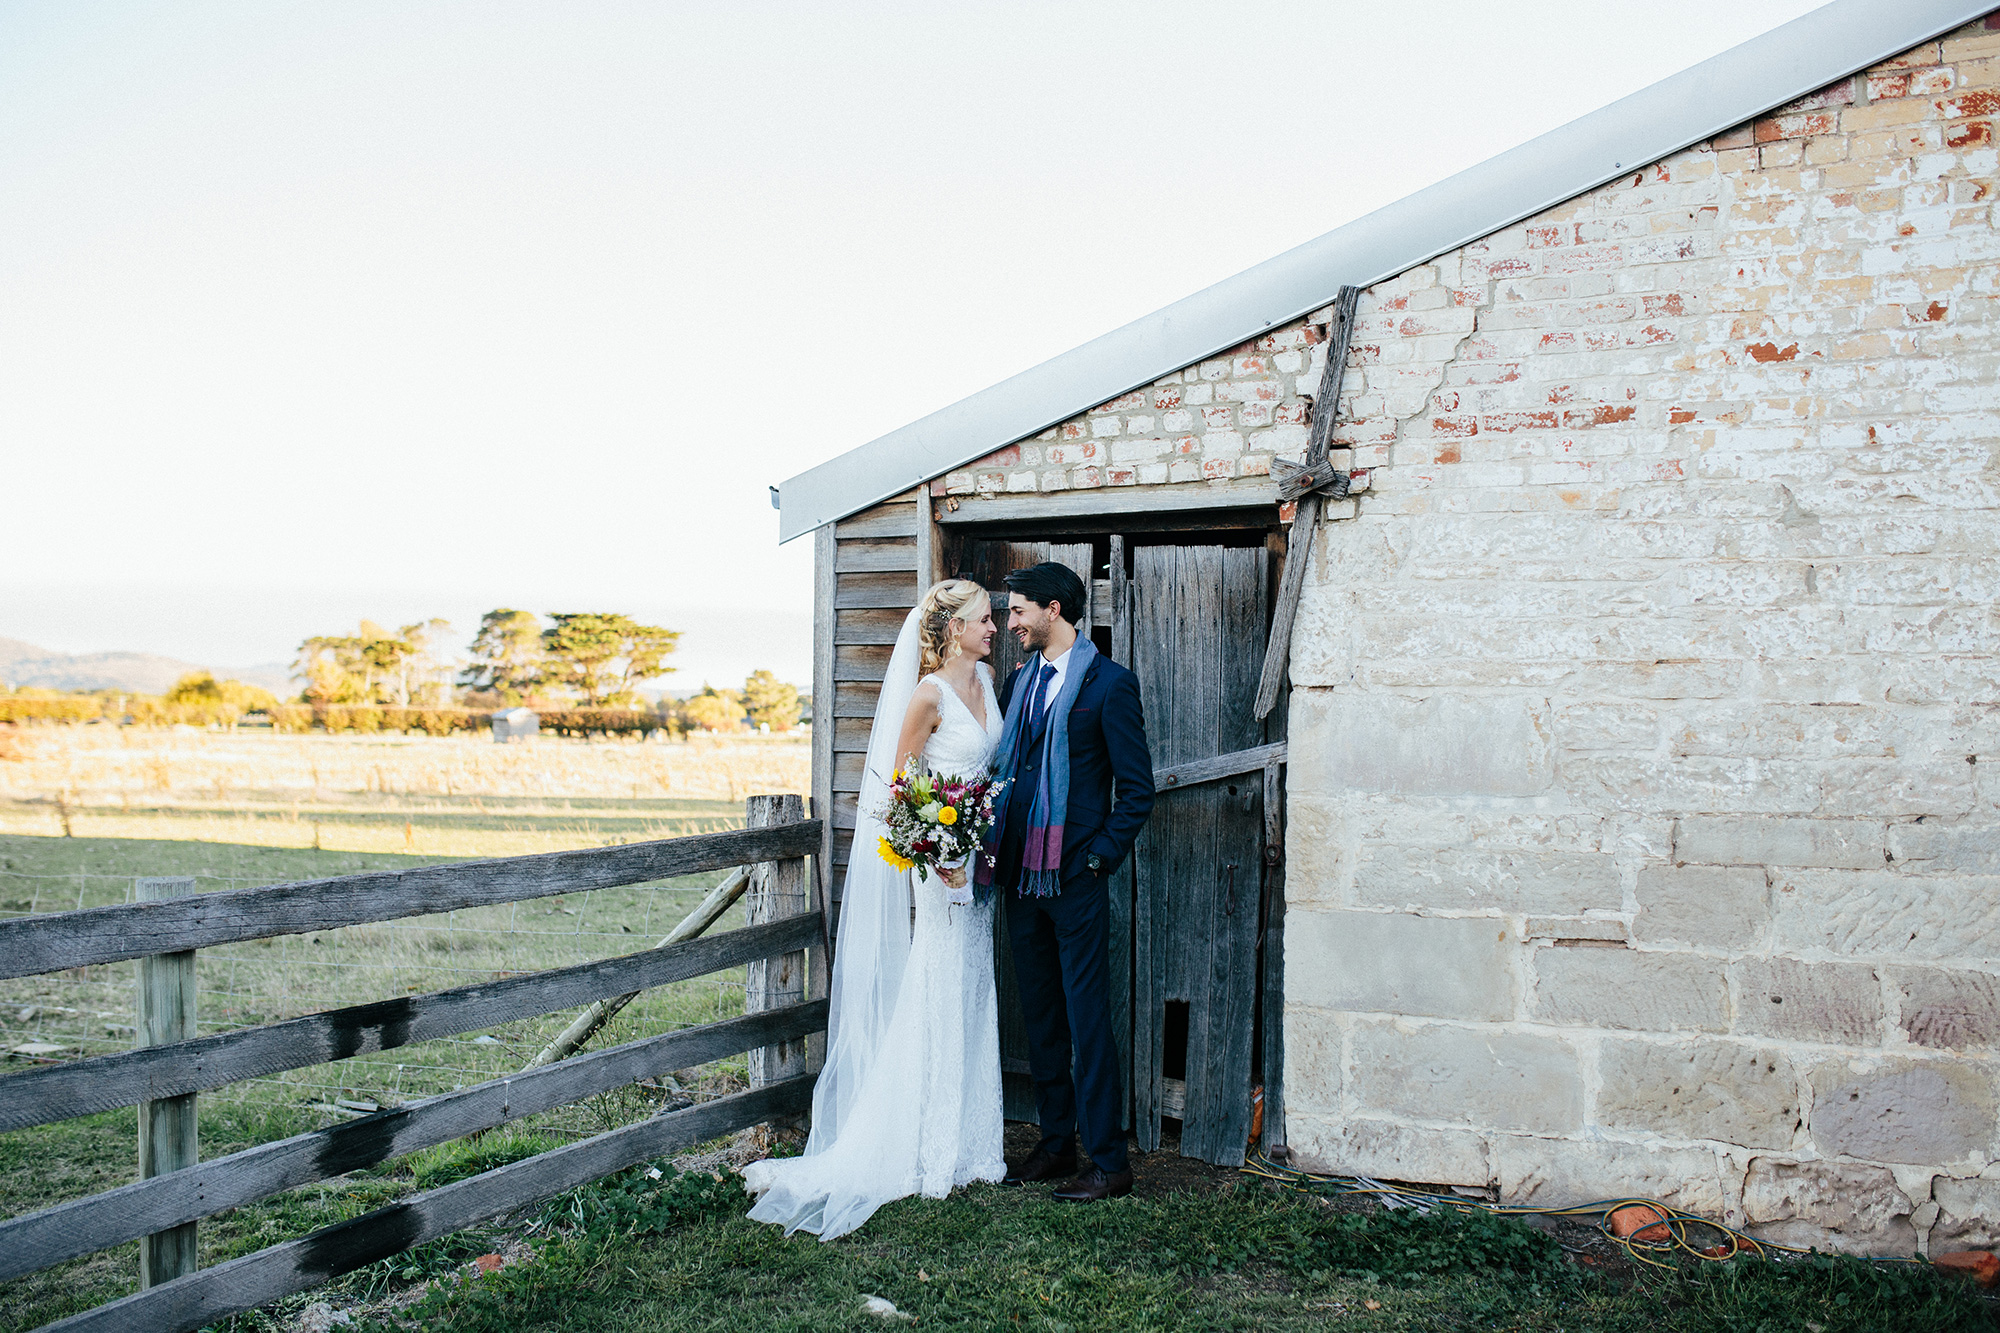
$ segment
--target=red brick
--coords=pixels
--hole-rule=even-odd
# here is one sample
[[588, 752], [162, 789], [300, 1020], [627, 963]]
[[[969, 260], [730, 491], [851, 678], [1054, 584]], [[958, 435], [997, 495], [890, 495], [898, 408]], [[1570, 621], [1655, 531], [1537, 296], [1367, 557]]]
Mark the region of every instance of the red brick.
[[1717, 151], [1725, 151], [1754, 146], [1754, 124], [1746, 123], [1723, 133], [1710, 141], [1710, 146]]
[[2000, 90], [1974, 90], [1949, 98], [1938, 100], [1934, 105], [1939, 115], [1947, 119], [1957, 119], [1992, 115], [2000, 112]]
[[1800, 349], [1795, 342], [1781, 349], [1773, 342], [1747, 344], [1746, 350], [1750, 357], [1757, 363], [1767, 363], [1791, 361], [1797, 357]]
[[1607, 1220], [1614, 1235], [1643, 1243], [1665, 1242], [1670, 1239], [1670, 1231], [1666, 1223], [1668, 1215], [1660, 1208], [1651, 1205], [1633, 1204], [1614, 1210], [1609, 1214]]
[[1992, 142], [1992, 131], [1991, 122], [1980, 120], [1949, 128], [1945, 135], [1945, 145], [1954, 149], [1985, 145]]
[[1481, 423], [1481, 428], [1489, 432], [1508, 432], [1526, 429], [1552, 429], [1558, 426], [1558, 413], [1552, 412], [1513, 412], [1488, 414]]
[[1907, 72], [1897, 72], [1871, 75], [1867, 78], [1867, 96], [1870, 101], [1906, 97], [1909, 91], [1909, 76]]
[[1981, 1287], [1991, 1287], [2000, 1281], [2000, 1258], [1988, 1251], [1964, 1251], [1937, 1256], [1932, 1261], [1934, 1267], [1970, 1277]]
[[1669, 410], [1669, 420], [1671, 424], [1683, 424], [1695, 420], [1697, 415], [1695, 411], [1676, 407]]
[[1153, 404], [1156, 410], [1168, 410], [1180, 407], [1183, 401], [1182, 392], [1178, 387], [1163, 387], [1155, 390], [1153, 396]]
[[1756, 139], [1759, 144], [1782, 140], [1831, 134], [1835, 131], [1837, 120], [1833, 114], [1809, 112], [1799, 114], [1785, 115], [1759, 120], [1756, 125]]
[[1434, 417], [1430, 423], [1432, 436], [1459, 438], [1470, 437], [1478, 433], [1477, 417], [1467, 414]]
[[1636, 413], [1636, 406], [1602, 404], [1591, 408], [1570, 410], [1564, 413], [1563, 420], [1565, 426], [1572, 429], [1581, 429], [1630, 421]]
[[1235, 460], [1228, 458], [1206, 459], [1202, 464], [1201, 471], [1204, 479], [1227, 479], [1233, 476]]
[[1647, 295], [1642, 298], [1643, 312], [1649, 319], [1663, 315], [1679, 316], [1685, 313], [1683, 295], [1676, 293], [1658, 295]]
[[1273, 421], [1278, 424], [1303, 425], [1308, 421], [1309, 409], [1305, 401], [1294, 401], [1279, 405], [1273, 411]]

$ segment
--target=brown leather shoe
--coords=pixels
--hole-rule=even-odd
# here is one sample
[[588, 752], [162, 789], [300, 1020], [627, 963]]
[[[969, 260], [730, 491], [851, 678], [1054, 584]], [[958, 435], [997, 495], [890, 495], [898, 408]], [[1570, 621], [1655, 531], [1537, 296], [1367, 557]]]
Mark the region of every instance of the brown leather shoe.
[[1061, 1188], [1053, 1191], [1052, 1198], [1072, 1202], [1088, 1202], [1131, 1195], [1134, 1182], [1133, 1173], [1129, 1170], [1108, 1174], [1093, 1162], [1087, 1168]]
[[1075, 1172], [1077, 1165], [1076, 1151], [1073, 1144], [1067, 1151], [1059, 1155], [1040, 1145], [1026, 1158], [1017, 1164], [1010, 1166], [1003, 1180], [1003, 1185], [1014, 1186], [1058, 1180]]

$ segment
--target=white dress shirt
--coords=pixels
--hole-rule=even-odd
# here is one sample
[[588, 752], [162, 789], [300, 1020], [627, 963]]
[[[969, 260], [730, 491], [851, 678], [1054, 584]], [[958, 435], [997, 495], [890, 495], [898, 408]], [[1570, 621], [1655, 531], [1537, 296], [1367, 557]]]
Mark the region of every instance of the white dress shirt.
[[[1044, 694], [1043, 703], [1044, 711], [1053, 705], [1063, 686], [1074, 649], [1074, 641], [1071, 648], [1064, 651], [1060, 657], [1053, 659], [1046, 658], [1045, 654], [1038, 654], [1039, 661], [1035, 664], [1035, 673], [1039, 675], [1043, 661], [1055, 668], [1055, 674], [1050, 678]], [[1027, 683], [1032, 691], [1034, 683], [1032, 679]], [[1031, 724], [1039, 719], [1029, 718]]]

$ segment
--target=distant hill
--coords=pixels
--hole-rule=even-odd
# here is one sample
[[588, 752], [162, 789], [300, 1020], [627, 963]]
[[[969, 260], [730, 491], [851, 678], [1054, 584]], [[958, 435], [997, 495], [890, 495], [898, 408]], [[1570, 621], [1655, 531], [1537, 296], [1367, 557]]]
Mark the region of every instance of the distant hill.
[[207, 669], [221, 679], [232, 678], [267, 689], [282, 697], [295, 691], [284, 663], [234, 668], [208, 667], [159, 655], [131, 652], [63, 654], [17, 640], [0, 639], [0, 680], [15, 687], [35, 687], [80, 691], [115, 689], [152, 694], [162, 693], [186, 673]]

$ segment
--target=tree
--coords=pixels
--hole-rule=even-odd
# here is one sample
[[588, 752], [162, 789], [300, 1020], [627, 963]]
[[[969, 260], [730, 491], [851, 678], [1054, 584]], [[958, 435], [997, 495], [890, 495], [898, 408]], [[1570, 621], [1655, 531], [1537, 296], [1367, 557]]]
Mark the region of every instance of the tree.
[[294, 677], [304, 682], [301, 698], [307, 703], [325, 705], [365, 702], [372, 697], [368, 680], [368, 668], [362, 654], [364, 641], [361, 637], [315, 636], [302, 641], [293, 669]]
[[766, 725], [774, 732], [787, 732], [798, 724], [801, 715], [798, 689], [794, 686], [780, 681], [769, 670], [757, 670], [747, 678], [742, 699], [753, 724]]
[[275, 697], [266, 690], [231, 679], [218, 682], [208, 670], [187, 673], [164, 694], [165, 703], [177, 706], [183, 717], [192, 716], [203, 721], [233, 723], [246, 712], [273, 709], [278, 705]]
[[690, 698], [685, 705], [685, 713], [690, 723], [706, 731], [732, 731], [741, 729], [744, 713], [743, 701], [732, 691], [718, 691], [706, 684], [702, 692]]
[[640, 624], [620, 613], [549, 613], [555, 627], [543, 631], [542, 644], [546, 659], [544, 680], [578, 694], [587, 708], [633, 702], [637, 684], [668, 674], [672, 669], [663, 664], [677, 644], [680, 632]]
[[487, 612], [470, 647], [470, 664], [459, 676], [459, 683], [469, 688], [494, 691], [506, 704], [521, 704], [542, 681], [544, 654], [540, 618], [529, 612], [506, 607]]

